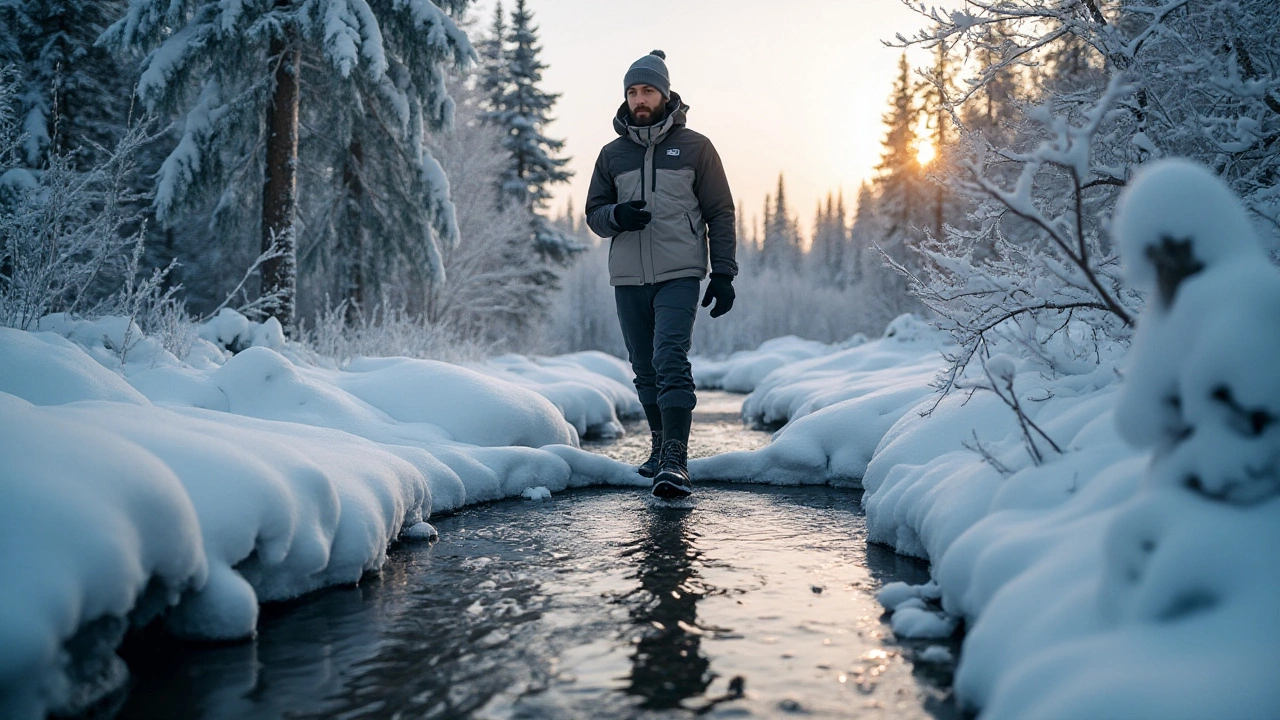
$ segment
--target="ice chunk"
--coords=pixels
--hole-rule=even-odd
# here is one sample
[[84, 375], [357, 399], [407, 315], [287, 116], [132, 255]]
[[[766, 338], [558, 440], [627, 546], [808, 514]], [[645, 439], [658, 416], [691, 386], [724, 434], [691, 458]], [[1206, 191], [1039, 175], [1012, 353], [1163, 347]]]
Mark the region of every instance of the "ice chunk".
[[549, 489], [544, 486], [533, 487], [527, 488], [522, 492], [522, 496], [528, 500], [539, 501], [545, 500], [551, 498], [551, 493]]

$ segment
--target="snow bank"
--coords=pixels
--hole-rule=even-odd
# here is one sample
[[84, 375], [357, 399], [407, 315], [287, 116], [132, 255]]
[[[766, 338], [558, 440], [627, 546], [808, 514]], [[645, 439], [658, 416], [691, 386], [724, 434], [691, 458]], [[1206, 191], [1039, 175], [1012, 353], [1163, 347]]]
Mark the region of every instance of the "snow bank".
[[[724, 360], [714, 360], [696, 356], [690, 358], [697, 387], [743, 393], [753, 391], [762, 379], [777, 369], [801, 360], [822, 356], [839, 350], [841, 346], [825, 344], [792, 336], [786, 336], [765, 341], [755, 350], [737, 351]], [[858, 344], [866, 339], [858, 335], [849, 344]]]
[[[904, 353], [859, 379], [855, 360], [884, 350], [873, 345], [784, 365], [760, 383], [749, 401], [758, 420], [792, 419], [768, 448], [691, 462], [695, 478], [862, 484], [870, 539], [930, 560], [936, 587], [886, 587], [882, 596], [896, 633], [912, 637], [944, 636], [963, 617], [967, 632], [955, 678], [957, 697], [986, 718], [1118, 717], [1139, 718], [1272, 717], [1280, 705], [1280, 673], [1274, 664], [1280, 626], [1280, 464], [1280, 274], [1260, 247], [1239, 204], [1211, 173], [1187, 162], [1155, 163], [1133, 182], [1119, 205], [1115, 226], [1129, 276], [1150, 298], [1129, 354], [1116, 364], [1119, 347], [1100, 353], [1096, 366], [1058, 377], [1042, 361], [1060, 350], [1044, 346], [1040, 358], [1019, 357], [1016, 347], [999, 348], [987, 367], [996, 378], [1009, 378], [1028, 418], [1063, 451], [1033, 433], [1044, 461], [1036, 463], [1016, 414], [991, 391], [957, 392], [936, 405], [924, 390], [926, 374], [907, 371], [917, 360]], [[902, 403], [876, 403], [877, 391], [902, 385]], [[845, 388], [854, 397], [827, 404]], [[912, 381], [920, 404], [909, 408]]]
[[[479, 502], [550, 493], [588, 484], [644, 485], [631, 467], [576, 449], [578, 433], [548, 396], [561, 397], [566, 412], [617, 424], [614, 408], [627, 407], [615, 367], [597, 356], [540, 360], [549, 369], [536, 375], [509, 358], [482, 371], [440, 363], [402, 358], [358, 360], [341, 369], [308, 363], [305, 354], [284, 344], [274, 327], [224, 313], [199, 331], [185, 363], [122, 318], [82, 321], [60, 315], [44, 319], [41, 334], [0, 329], [0, 559], [0, 717], [37, 718], [52, 710], [74, 714], [128, 677], [113, 652], [127, 628], [162, 615], [167, 629], [183, 637], [230, 639], [252, 635], [261, 602], [291, 598], [329, 584], [350, 583], [382, 565], [390, 542], [431, 537], [427, 516]], [[522, 380], [518, 385], [498, 378], [503, 373]]]
[[478, 371], [528, 389], [545, 397], [572, 423], [580, 436], [612, 438], [624, 433], [620, 418], [642, 417], [643, 411], [632, 382], [632, 374], [628, 363], [601, 352], [582, 352], [550, 358], [504, 355], [472, 367]]
[[758, 388], [743, 402], [743, 420], [764, 424], [791, 421], [776, 434], [771, 444], [757, 451], [727, 453], [691, 461], [690, 469], [696, 479], [785, 484], [826, 484], [858, 486], [883, 437], [891, 427], [920, 404], [934, 398], [931, 384], [942, 365], [943, 337], [909, 314], [894, 321], [881, 339], [777, 368], [761, 381]]
[[781, 367], [761, 379], [743, 405], [743, 418], [748, 421], [767, 425], [795, 420], [818, 410], [847, 400], [874, 395], [878, 396], [882, 415], [914, 404], [931, 392], [927, 387], [944, 364], [940, 352], [945, 344], [945, 337], [916, 317], [904, 314], [889, 324], [883, 337], [873, 342], [856, 344], [852, 347]]
[[[930, 419], [905, 418], [886, 438], [863, 479], [871, 537], [905, 552], [932, 558], [944, 608], [969, 624], [956, 676], [956, 694], [986, 718], [1069, 717], [1265, 717], [1280, 707], [1280, 678], [1273, 656], [1280, 643], [1280, 620], [1268, 609], [1280, 605], [1280, 558], [1268, 551], [1280, 538], [1280, 428], [1280, 386], [1273, 371], [1280, 359], [1280, 275], [1257, 246], [1240, 206], [1210, 173], [1186, 162], [1155, 163], [1126, 190], [1115, 224], [1130, 278], [1149, 292], [1150, 306], [1143, 314], [1121, 385], [1107, 366], [1086, 375], [1047, 380], [1034, 371], [1015, 375], [1021, 397], [1044, 399], [1028, 405], [1032, 419], [1065, 449], [1039, 466], [1029, 462], [1010, 412], [991, 402], [950, 397]], [[964, 447], [959, 428], [974, 428], [988, 459]]]

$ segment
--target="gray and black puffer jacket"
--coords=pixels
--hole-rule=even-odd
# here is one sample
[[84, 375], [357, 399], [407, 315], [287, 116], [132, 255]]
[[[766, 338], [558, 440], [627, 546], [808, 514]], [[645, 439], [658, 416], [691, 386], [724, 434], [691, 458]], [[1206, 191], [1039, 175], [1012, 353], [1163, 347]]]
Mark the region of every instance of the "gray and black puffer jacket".
[[[622, 104], [612, 124], [621, 137], [602, 148], [592, 175], [586, 206], [587, 223], [598, 236], [611, 238], [609, 265], [611, 285], [640, 285], [687, 277], [706, 278], [707, 271], [737, 276], [735, 207], [720, 158], [708, 138], [685, 127], [687, 107], [676, 93], [671, 94], [664, 119], [651, 127], [630, 126], [627, 103]], [[625, 233], [614, 223], [614, 206], [636, 200], [645, 200], [653, 218], [645, 229]]]

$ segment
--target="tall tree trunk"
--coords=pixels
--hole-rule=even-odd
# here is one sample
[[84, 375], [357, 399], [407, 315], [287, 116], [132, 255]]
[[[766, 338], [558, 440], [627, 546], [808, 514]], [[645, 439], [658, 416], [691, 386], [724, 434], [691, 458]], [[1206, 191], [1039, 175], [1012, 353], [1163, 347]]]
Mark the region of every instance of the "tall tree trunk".
[[[267, 115], [266, 160], [262, 215], [262, 247], [264, 252], [276, 245], [283, 254], [264, 263], [262, 267], [262, 295], [276, 295], [277, 301], [270, 310], [288, 332], [292, 332], [296, 309], [297, 269], [295, 224], [297, 203], [296, 180], [298, 145], [299, 79], [300, 52], [291, 31], [286, 31], [283, 36], [271, 39], [269, 53], [278, 63], [275, 73], [275, 90]], [[277, 6], [287, 5], [289, 0], [277, 0]]]
[[353, 326], [357, 324], [364, 309], [368, 282], [365, 274], [367, 269], [369, 250], [368, 232], [364, 215], [366, 193], [363, 184], [363, 148], [359, 139], [353, 138], [350, 142], [346, 161], [343, 171], [343, 179], [348, 197], [348, 213], [355, 216], [354, 235], [350, 240], [353, 254], [349, 259], [350, 265], [349, 289], [347, 313], [347, 323]]

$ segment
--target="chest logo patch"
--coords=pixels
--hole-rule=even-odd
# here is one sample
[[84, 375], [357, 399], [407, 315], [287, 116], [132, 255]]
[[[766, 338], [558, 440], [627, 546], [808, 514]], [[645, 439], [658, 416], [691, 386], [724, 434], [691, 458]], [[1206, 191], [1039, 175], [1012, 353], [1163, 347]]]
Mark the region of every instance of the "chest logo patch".
[[681, 152], [679, 148], [671, 148], [666, 151], [666, 156], [679, 156]]

